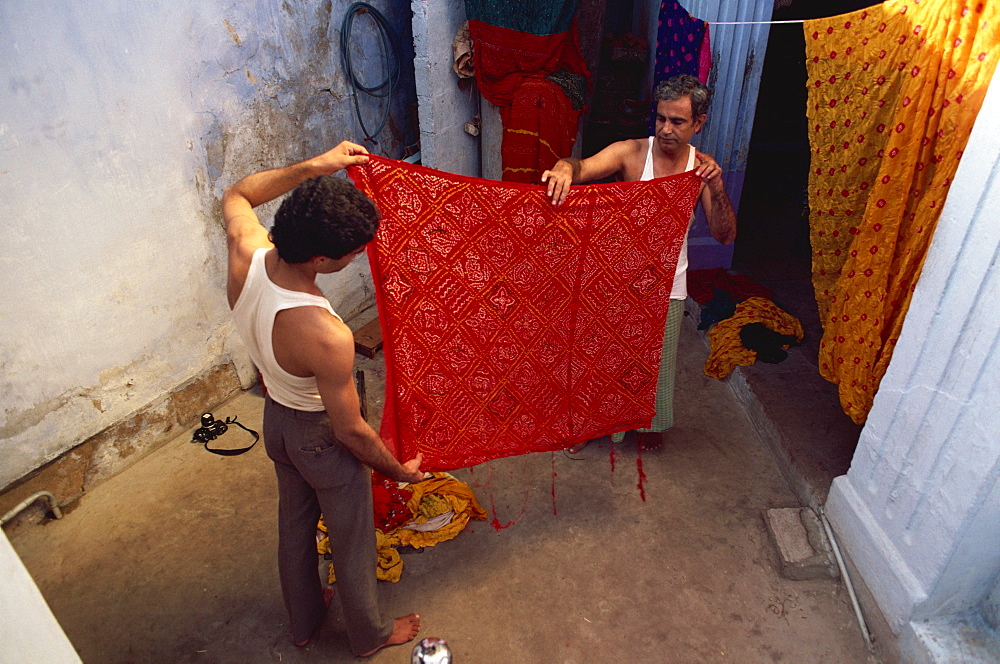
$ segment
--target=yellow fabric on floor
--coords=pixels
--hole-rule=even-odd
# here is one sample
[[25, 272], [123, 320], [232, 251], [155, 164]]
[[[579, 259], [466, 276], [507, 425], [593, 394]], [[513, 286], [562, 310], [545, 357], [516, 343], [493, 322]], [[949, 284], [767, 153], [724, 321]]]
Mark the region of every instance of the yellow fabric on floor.
[[[452, 539], [460, 533], [472, 519], [485, 520], [487, 512], [482, 509], [470, 487], [447, 473], [433, 473], [433, 478], [409, 486], [413, 493], [407, 505], [416, 516], [412, 522], [424, 523], [429, 519], [452, 510], [455, 514], [447, 525], [432, 531], [416, 531], [400, 527], [386, 534], [376, 528], [378, 558], [376, 574], [378, 580], [396, 582], [400, 580], [403, 568], [403, 561], [395, 547], [407, 545], [417, 548], [427, 547]], [[319, 554], [330, 554], [329, 536], [318, 538], [317, 549]], [[332, 562], [329, 566], [328, 581], [331, 585], [337, 580]], [[316, 528], [324, 533], [328, 533], [322, 516]]]
[[474, 494], [469, 486], [446, 473], [433, 473], [435, 478], [410, 486], [414, 493], [406, 505], [416, 513], [421, 513], [414, 522], [421, 523], [441, 512], [434, 514], [421, 512], [421, 506], [426, 496], [444, 500], [454, 512], [454, 516], [448, 525], [433, 531], [417, 531], [405, 528], [398, 528], [392, 533], [402, 544], [419, 548], [433, 546], [439, 542], [450, 540], [456, 536], [466, 527], [470, 520], [486, 520], [486, 511], [481, 508]]
[[444, 497], [433, 494], [425, 494], [419, 505], [417, 523], [424, 523], [428, 520], [451, 510], [451, 505]]
[[[377, 547], [377, 561], [376, 578], [381, 581], [396, 582], [400, 580], [403, 568], [403, 563], [400, 555], [394, 546], [391, 536], [387, 535], [376, 529]], [[328, 583], [333, 585], [336, 581], [336, 577], [334, 567], [332, 563], [328, 566]], [[320, 542], [326, 542], [328, 551], [328, 538]]]
[[857, 424], [865, 421], [880, 381], [887, 368], [949, 188], [996, 65], [1000, 35], [1000, 2], [959, 0], [889, 0], [880, 5], [839, 16], [804, 22], [809, 93], [807, 111], [812, 158], [809, 180], [810, 229], [813, 254], [813, 282], [824, 331], [819, 354], [820, 371], [826, 379], [838, 384], [842, 408]]
[[736, 366], [750, 366], [756, 361], [757, 352], [746, 348], [740, 338], [740, 331], [743, 326], [753, 323], [760, 323], [772, 330], [783, 335], [791, 335], [801, 342], [803, 335], [802, 324], [793, 316], [782, 310], [769, 300], [761, 297], [752, 297], [738, 304], [734, 315], [715, 324], [708, 333], [710, 344], [710, 352], [703, 369], [705, 374], [714, 378], [721, 379], [729, 375]]
[[329, 541], [328, 532], [323, 518], [321, 515], [316, 529], [320, 531], [325, 535], [317, 538], [317, 548], [318, 554], [323, 555], [330, 554], [331, 552]]

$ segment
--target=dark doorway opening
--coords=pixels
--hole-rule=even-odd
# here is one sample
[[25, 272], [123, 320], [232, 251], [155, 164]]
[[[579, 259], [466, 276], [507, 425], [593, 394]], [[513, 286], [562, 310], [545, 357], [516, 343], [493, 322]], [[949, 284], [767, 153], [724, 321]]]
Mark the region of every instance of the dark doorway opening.
[[[807, 83], [803, 24], [775, 24], [770, 28], [738, 217], [738, 228], [732, 270], [755, 279], [773, 290], [775, 303], [799, 319], [805, 329], [806, 339], [797, 351], [803, 361], [798, 372], [787, 368], [771, 371], [751, 366], [746, 379], [759, 398], [774, 402], [763, 406], [784, 435], [779, 456], [785, 456], [790, 465], [793, 484], [800, 481], [799, 495], [808, 494], [812, 502], [823, 503], [832, 479], [848, 471], [861, 430], [841, 409], [837, 387], [820, 376], [817, 359], [822, 330], [811, 280], [811, 251], [809, 235], [808, 181], [811, 156], [806, 115]], [[865, 0], [834, 0], [820, 4], [797, 1], [774, 9], [773, 21], [812, 19], [843, 14], [881, 3]]]
[[[811, 261], [808, 225], [808, 177], [810, 153], [805, 112], [807, 100], [807, 79], [805, 63], [805, 43], [802, 24], [775, 23], [770, 28], [748, 156], [747, 172], [738, 214], [739, 232], [734, 255], [734, 268], [758, 279], [784, 280], [809, 278]], [[867, 0], [832, 0], [821, 4], [798, 1], [774, 9], [773, 21], [813, 19], [847, 13], [880, 3]]]

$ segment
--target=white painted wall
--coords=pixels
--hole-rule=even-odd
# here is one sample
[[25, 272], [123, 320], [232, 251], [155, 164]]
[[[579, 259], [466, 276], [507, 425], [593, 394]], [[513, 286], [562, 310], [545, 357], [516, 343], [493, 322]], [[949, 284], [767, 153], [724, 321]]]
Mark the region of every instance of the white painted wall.
[[0, 595], [0, 664], [31, 664], [46, 663], [73, 664], [81, 661], [78, 655], [55, 618], [37, 587], [4, 533], [0, 530], [0, 587], [4, 588]]
[[897, 637], [906, 662], [972, 662], [1000, 660], [1000, 644], [987, 625], [996, 626], [1000, 556], [1000, 452], [994, 419], [1000, 411], [1000, 318], [995, 310], [1000, 299], [1000, 227], [995, 220], [1000, 204], [1000, 88], [995, 79], [980, 112], [944, 208], [891, 363], [879, 389], [848, 474], [835, 479], [826, 507], [838, 536]]
[[459, 79], [452, 69], [453, 56], [452, 43], [458, 30], [466, 20], [464, 0], [412, 0], [411, 7], [413, 16], [414, 66], [420, 125], [421, 165], [452, 173], [470, 176], [480, 176], [479, 139], [465, 132], [464, 125], [478, 114], [478, 94], [474, 87], [458, 88]]
[[[217, 203], [224, 187], [250, 172], [311, 156], [345, 138], [360, 137], [340, 69], [339, 28], [348, 2], [176, 0], [135, 3], [111, 0], [71, 3], [7, 0], [0, 4], [0, 60], [3, 64], [0, 103], [0, 266], [3, 272], [0, 339], [0, 489], [131, 413], [157, 400], [211, 366], [233, 358], [249, 377], [248, 362], [234, 337], [224, 296], [224, 240]], [[348, 314], [370, 302], [372, 292], [368, 267], [362, 263], [321, 284], [336, 308]], [[406, 8], [394, 7], [391, 16], [408, 30]], [[406, 140], [398, 126], [386, 150]]]

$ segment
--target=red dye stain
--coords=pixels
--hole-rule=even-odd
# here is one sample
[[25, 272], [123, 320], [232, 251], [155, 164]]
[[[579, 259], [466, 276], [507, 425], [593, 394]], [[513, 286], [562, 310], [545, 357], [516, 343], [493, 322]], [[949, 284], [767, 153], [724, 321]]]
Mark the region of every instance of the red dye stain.
[[483, 486], [479, 483], [475, 473], [475, 466], [470, 466], [469, 469], [470, 474], [473, 481], [473, 486], [477, 488], [483, 488]]
[[490, 521], [490, 525], [498, 532], [511, 526], [516, 524], [519, 519], [523, 516], [526, 510], [527, 502], [527, 495], [526, 498], [525, 505], [523, 506], [520, 514], [515, 518], [502, 525], [497, 517], [497, 513], [493, 497], [492, 491], [490, 491], [491, 507], [491, 511], [494, 515], [492, 520]]
[[514, 524], [514, 521], [509, 522], [506, 524], [501, 524], [495, 515], [490, 524], [498, 532], [509, 527]]
[[616, 453], [613, 441], [609, 441], [609, 455], [611, 475], [611, 482], [614, 486], [614, 475], [616, 460]]
[[637, 454], [637, 461], [638, 481], [637, 486], [639, 490], [642, 501], [645, 502], [646, 498], [644, 487], [644, 481], [646, 480], [646, 476], [643, 470], [641, 451]]
[[557, 517], [556, 489], [555, 490], [557, 473], [555, 469], [555, 455], [554, 451], [551, 455], [551, 464], [552, 470], [551, 479], [552, 477], [551, 491], [553, 515]]
[[489, 524], [498, 532], [515, 524], [525, 514], [529, 499], [531, 490], [530, 485], [526, 490], [523, 503], [522, 508], [518, 516], [504, 524], [501, 523], [498, 518], [492, 486], [493, 467], [488, 465], [489, 475], [486, 485], [490, 496], [490, 510], [494, 516]]

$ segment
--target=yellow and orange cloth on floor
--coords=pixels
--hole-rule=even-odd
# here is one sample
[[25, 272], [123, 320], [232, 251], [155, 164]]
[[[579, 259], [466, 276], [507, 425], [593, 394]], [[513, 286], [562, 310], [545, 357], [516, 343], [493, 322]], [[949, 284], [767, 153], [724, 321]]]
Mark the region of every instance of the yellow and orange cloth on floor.
[[715, 324], [708, 333], [710, 352], [703, 369], [705, 374], [714, 378], [721, 379], [729, 375], [736, 366], [750, 366], [757, 360], [757, 352], [745, 347], [740, 336], [741, 329], [748, 324], [760, 323], [769, 329], [782, 335], [794, 336], [800, 342], [803, 337], [803, 329], [801, 323], [793, 316], [782, 310], [769, 300], [762, 297], [751, 297], [737, 304], [734, 315]]
[[849, 14], [804, 22], [809, 94], [807, 112], [812, 153], [809, 189], [813, 281], [824, 331], [819, 354], [821, 374], [838, 385], [842, 407], [857, 423], [865, 421], [882, 376], [886, 370], [946, 196], [996, 65], [1000, 40], [1000, 3], [977, 0], [888, 0], [881, 4]]
[[[376, 576], [381, 581], [397, 582], [401, 577], [404, 564], [396, 547], [405, 546], [420, 548], [429, 547], [454, 538], [473, 520], [486, 520], [486, 511], [481, 508], [471, 488], [448, 473], [433, 473], [433, 478], [413, 485], [404, 485], [411, 494], [405, 505], [412, 516], [402, 524], [386, 532], [376, 527], [378, 563]], [[317, 547], [320, 554], [330, 553], [329, 539], [325, 534], [327, 529], [321, 518], [317, 528], [324, 534], [318, 541]], [[332, 563], [329, 568], [329, 584], [337, 581]]]

